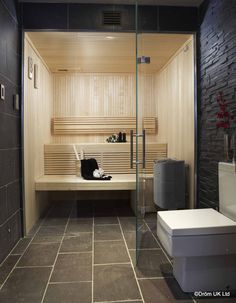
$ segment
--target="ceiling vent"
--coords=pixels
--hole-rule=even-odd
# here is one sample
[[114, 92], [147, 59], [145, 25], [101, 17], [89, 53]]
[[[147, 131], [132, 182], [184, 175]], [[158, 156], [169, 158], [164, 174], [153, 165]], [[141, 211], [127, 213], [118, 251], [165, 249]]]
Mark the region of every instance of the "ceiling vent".
[[103, 25], [116, 25], [120, 26], [121, 24], [121, 12], [119, 11], [104, 11], [103, 14]]

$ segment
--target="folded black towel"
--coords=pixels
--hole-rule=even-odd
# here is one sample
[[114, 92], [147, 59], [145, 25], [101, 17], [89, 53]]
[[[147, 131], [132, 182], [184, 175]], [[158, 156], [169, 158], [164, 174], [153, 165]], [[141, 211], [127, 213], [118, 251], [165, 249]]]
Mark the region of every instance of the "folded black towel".
[[99, 168], [97, 163], [96, 159], [92, 158], [88, 159], [85, 159], [81, 160], [81, 175], [84, 179], [89, 180], [109, 180], [113, 177], [104, 175], [101, 177], [97, 178], [93, 176], [94, 169], [95, 170]]

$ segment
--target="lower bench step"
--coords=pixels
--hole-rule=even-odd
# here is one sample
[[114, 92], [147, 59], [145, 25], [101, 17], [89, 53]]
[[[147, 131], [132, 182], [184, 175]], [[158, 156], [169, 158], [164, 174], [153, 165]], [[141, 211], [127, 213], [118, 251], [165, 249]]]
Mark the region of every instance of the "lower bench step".
[[45, 175], [37, 179], [35, 183], [35, 190], [38, 191], [83, 191], [90, 190], [88, 191], [97, 190], [136, 190], [136, 174], [113, 174], [112, 179], [108, 181], [98, 180], [86, 180], [81, 177], [79, 177], [72, 175]]

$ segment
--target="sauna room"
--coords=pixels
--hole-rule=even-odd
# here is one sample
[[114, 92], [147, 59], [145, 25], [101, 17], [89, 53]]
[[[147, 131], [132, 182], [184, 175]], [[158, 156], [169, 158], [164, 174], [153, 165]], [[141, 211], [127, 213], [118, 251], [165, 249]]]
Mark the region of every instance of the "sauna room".
[[[99, 200], [129, 201], [134, 213], [141, 210], [143, 214], [155, 212], [156, 206], [153, 201], [153, 173], [154, 161], [167, 158], [183, 160], [186, 168], [185, 183], [185, 208], [192, 208], [195, 204], [195, 135], [194, 129], [195, 95], [195, 47], [194, 36], [189, 34], [142, 34], [137, 37], [134, 33], [62, 32], [26, 32], [24, 39], [24, 102], [23, 110], [24, 176], [24, 229], [26, 235], [55, 201], [96, 201], [99, 208]], [[111, 180], [85, 180], [81, 175], [81, 159], [95, 158], [106, 176], [112, 176]]]

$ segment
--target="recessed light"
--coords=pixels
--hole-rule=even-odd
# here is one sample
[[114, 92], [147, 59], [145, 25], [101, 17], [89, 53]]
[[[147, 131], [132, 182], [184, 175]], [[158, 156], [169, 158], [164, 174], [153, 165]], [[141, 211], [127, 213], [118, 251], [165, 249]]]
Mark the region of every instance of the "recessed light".
[[116, 38], [112, 36], [111, 36], [106, 36], [107, 41], [108, 40], [112, 40]]

